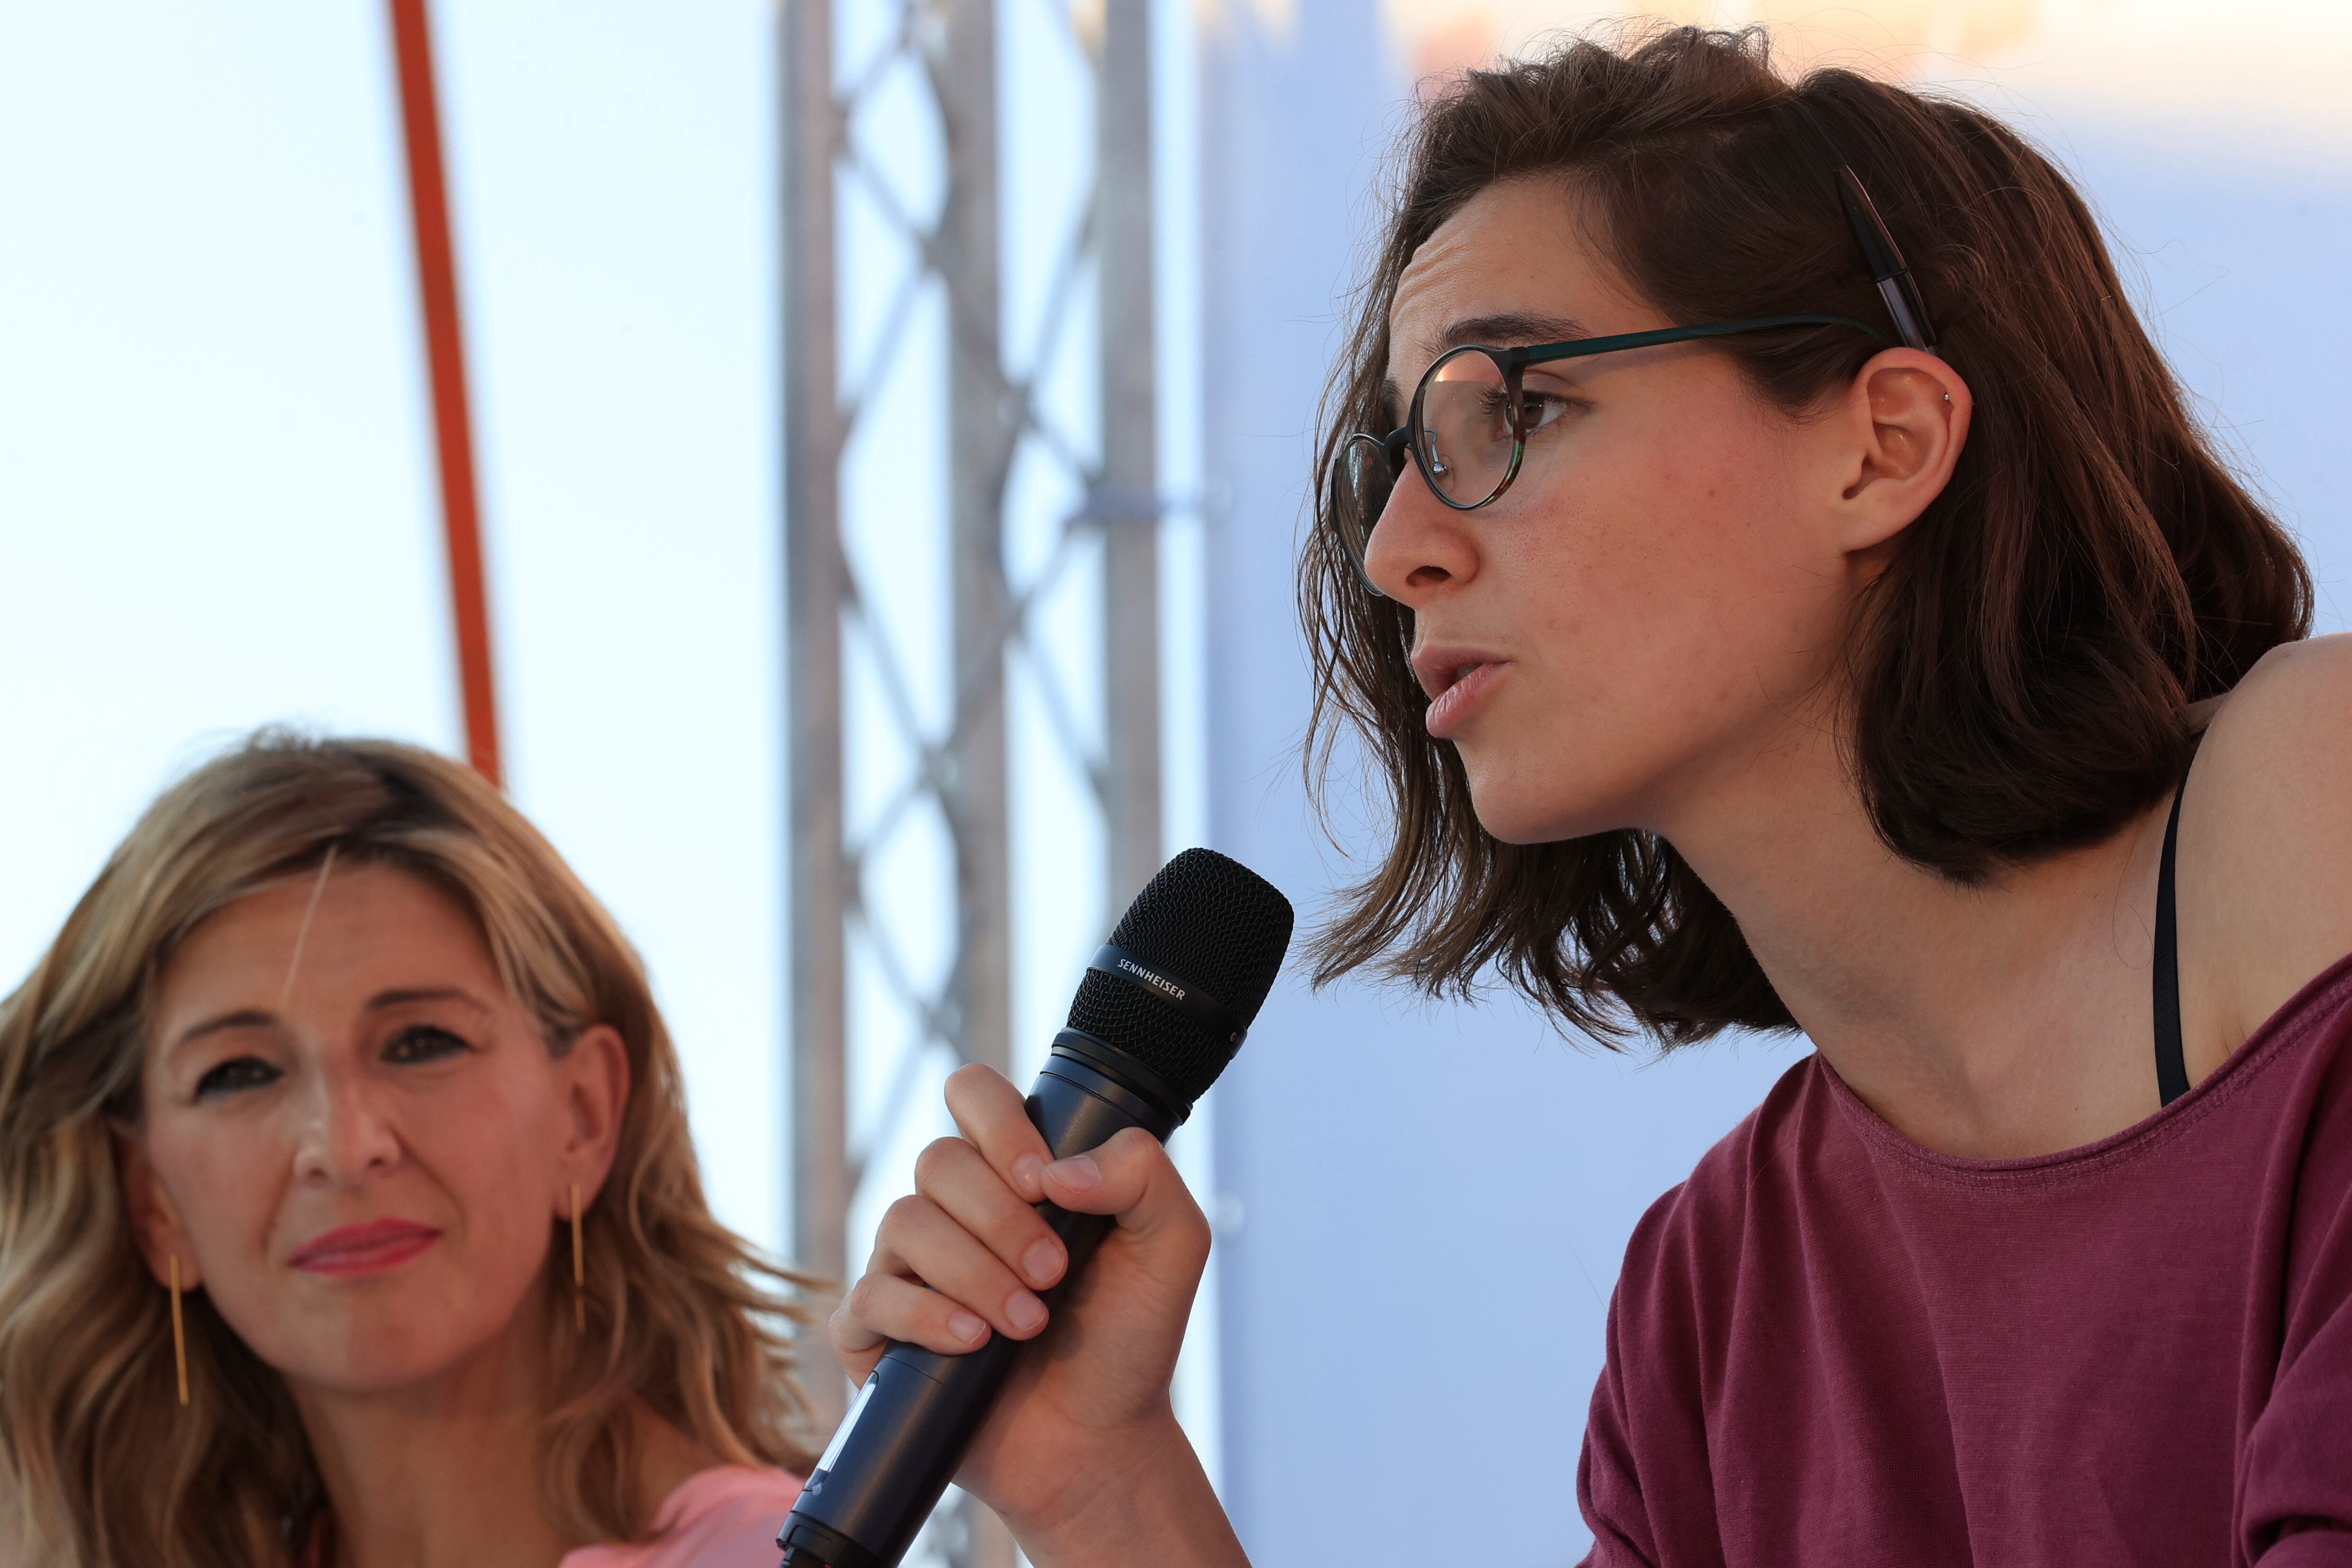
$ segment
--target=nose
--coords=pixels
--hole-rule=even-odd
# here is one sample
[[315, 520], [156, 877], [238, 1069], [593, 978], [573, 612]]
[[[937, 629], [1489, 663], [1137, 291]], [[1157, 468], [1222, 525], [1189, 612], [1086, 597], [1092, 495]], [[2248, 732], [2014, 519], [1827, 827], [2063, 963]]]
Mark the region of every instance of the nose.
[[402, 1147], [383, 1097], [384, 1091], [356, 1072], [331, 1070], [315, 1074], [298, 1113], [302, 1118], [296, 1143], [296, 1176], [306, 1182], [340, 1186], [357, 1185], [400, 1164]]
[[1444, 505], [1432, 491], [1416, 465], [1408, 461], [1365, 545], [1365, 572], [1380, 591], [1412, 609], [1419, 609], [1449, 583], [1458, 584], [1473, 579], [1478, 569], [1478, 553], [1470, 515]]

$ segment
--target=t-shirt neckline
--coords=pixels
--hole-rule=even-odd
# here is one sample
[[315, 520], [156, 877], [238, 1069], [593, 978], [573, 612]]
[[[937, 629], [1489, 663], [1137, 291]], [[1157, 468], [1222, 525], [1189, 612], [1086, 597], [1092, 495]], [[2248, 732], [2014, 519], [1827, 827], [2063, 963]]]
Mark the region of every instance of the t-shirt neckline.
[[2242, 1090], [2302, 1036], [2304, 1027], [2336, 992], [2352, 989], [2352, 954], [2347, 954], [2323, 969], [2259, 1026], [2219, 1067], [2177, 1099], [2140, 1121], [2091, 1144], [2036, 1155], [1992, 1158], [1951, 1155], [1923, 1145], [1895, 1129], [1863, 1101], [1817, 1051], [1811, 1060], [1847, 1121], [1875, 1152], [1890, 1155], [1916, 1171], [1965, 1185], [1992, 1187], [2036, 1185], [2095, 1174], [2150, 1153], [2201, 1122]]
[[746, 1479], [764, 1485], [772, 1479], [772, 1472], [758, 1468], [732, 1463], [723, 1463], [694, 1471], [677, 1483], [653, 1511], [650, 1533], [656, 1537], [677, 1528], [696, 1508], [707, 1493], [725, 1491], [731, 1484], [741, 1485]]

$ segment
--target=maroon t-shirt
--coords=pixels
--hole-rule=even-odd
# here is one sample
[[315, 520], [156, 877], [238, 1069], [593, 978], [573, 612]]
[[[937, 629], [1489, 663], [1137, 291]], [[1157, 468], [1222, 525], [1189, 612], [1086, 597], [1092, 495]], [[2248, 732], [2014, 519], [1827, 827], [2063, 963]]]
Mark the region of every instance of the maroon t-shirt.
[[1607, 1362], [1593, 1397], [1578, 1486], [1598, 1568], [1818, 1564], [2154, 1565], [2352, 1564], [2352, 956], [2315, 978], [2202, 1083], [2141, 1124], [2082, 1149], [2027, 1159], [1978, 1160], [1928, 1152], [1880, 1121], [1816, 1055], [1794, 1065], [1760, 1105], [1650, 1210], [1633, 1234], [1610, 1311]]

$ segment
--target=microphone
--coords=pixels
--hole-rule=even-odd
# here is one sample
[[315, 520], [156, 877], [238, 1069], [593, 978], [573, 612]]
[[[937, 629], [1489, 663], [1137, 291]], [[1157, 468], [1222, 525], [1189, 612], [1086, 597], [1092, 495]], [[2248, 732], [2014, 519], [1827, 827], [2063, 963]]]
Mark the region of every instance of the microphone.
[[[1056, 1159], [1091, 1151], [1125, 1127], [1140, 1126], [1163, 1142], [1231, 1060], [1271, 988], [1292, 934], [1293, 910], [1280, 891], [1235, 861], [1197, 847], [1171, 859], [1139, 894], [1087, 967], [1063, 1030], [1024, 1105]], [[944, 1354], [895, 1342], [884, 1352], [811, 1474], [777, 1538], [785, 1568], [896, 1568], [948, 1485], [1025, 1343], [999, 1335], [970, 1354]], [[1067, 1272], [1045, 1298], [1053, 1306], [1116, 1222], [1109, 1217], [1070, 1213], [1049, 1202], [1035, 1207], [1069, 1251]]]

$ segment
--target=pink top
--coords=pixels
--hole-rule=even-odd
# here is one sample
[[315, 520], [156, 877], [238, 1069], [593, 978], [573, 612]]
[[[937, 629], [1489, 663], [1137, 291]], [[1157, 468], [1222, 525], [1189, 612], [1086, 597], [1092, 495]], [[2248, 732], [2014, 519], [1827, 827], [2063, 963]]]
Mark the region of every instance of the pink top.
[[1591, 1568], [1861, 1563], [2022, 1568], [2352, 1565], [2352, 957], [2313, 980], [2208, 1079], [2141, 1124], [2084, 1148], [2024, 1160], [1969, 1160], [1923, 1149], [1878, 1119], [1816, 1055], [1801, 1062], [1636, 1228], [1610, 1312], [1607, 1359], [1591, 1409], [1578, 1494], [1595, 1537]]
[[562, 1558], [560, 1568], [775, 1568], [782, 1556], [774, 1540], [798, 1495], [801, 1479], [779, 1470], [728, 1466], [701, 1470], [677, 1486], [656, 1512], [653, 1537], [642, 1542], [605, 1543], [577, 1549]]

